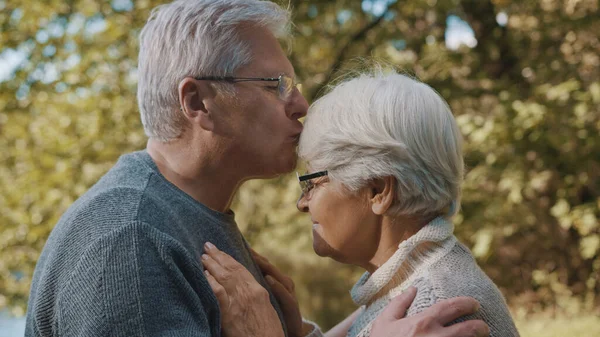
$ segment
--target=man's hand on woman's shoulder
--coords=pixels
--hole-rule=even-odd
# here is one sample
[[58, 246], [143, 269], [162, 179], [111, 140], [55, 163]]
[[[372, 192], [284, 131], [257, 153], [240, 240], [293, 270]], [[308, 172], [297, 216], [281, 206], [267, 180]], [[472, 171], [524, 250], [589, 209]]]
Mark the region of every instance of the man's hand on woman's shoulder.
[[461, 317], [475, 313], [479, 308], [479, 304], [475, 299], [467, 297], [458, 297], [441, 301], [420, 313], [410, 317], [404, 317], [416, 294], [416, 288], [412, 287], [402, 294], [393, 299], [387, 307], [374, 322], [370, 337], [489, 337], [489, 328], [483, 321], [477, 320], [466, 321], [449, 326], [447, 324]]
[[[284, 334], [278, 317], [269, 300], [268, 293], [241, 264], [209, 243], [205, 247], [206, 253], [203, 257], [202, 262], [207, 271], [206, 275], [219, 303], [222, 316], [222, 332], [224, 336], [271, 337], [278, 337]], [[402, 294], [393, 299], [387, 307], [374, 322], [370, 337], [489, 337], [489, 328], [483, 321], [477, 320], [466, 321], [449, 326], [446, 325], [461, 317], [476, 313], [480, 305], [476, 300], [466, 297], [460, 297], [442, 301], [414, 316], [404, 317], [415, 297], [417, 288], [411, 287]], [[280, 304], [288, 307], [284, 314], [289, 327], [296, 326], [296, 333], [289, 333], [295, 336], [306, 335], [293, 290], [293, 282], [283, 275], [258, 254], [254, 252], [254, 258], [271, 280], [271, 286], [278, 285], [281, 289], [277, 291]], [[346, 335], [345, 331], [338, 331], [325, 334], [329, 336]], [[296, 321], [300, 323], [289, 324]], [[320, 331], [315, 335], [321, 335]]]

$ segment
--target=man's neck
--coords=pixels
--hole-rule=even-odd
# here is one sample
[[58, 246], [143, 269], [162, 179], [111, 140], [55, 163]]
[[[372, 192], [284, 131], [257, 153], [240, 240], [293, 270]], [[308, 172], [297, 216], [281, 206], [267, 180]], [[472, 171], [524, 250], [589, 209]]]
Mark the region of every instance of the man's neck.
[[147, 151], [163, 176], [170, 182], [199, 202], [213, 210], [224, 213], [229, 211], [232, 200], [243, 179], [229, 169], [216, 154], [210, 154], [186, 145], [180, 140], [175, 140], [165, 143], [150, 139], [147, 144]]

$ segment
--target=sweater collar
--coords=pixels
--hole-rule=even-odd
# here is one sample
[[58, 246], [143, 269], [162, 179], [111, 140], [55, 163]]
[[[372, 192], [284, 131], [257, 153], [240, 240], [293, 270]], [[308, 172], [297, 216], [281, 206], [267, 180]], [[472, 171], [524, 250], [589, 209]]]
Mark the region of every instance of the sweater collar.
[[374, 297], [389, 284], [393, 281], [394, 285], [398, 285], [406, 280], [418, 266], [431, 264], [440, 257], [439, 251], [444, 248], [443, 242], [452, 237], [454, 227], [451, 221], [443, 217], [438, 217], [426, 225], [414, 235], [408, 239], [400, 243], [397, 251], [382, 265], [372, 274], [365, 272], [351, 290], [351, 296], [354, 302], [358, 305], [366, 305], [376, 298]]
[[211, 219], [220, 224], [227, 224], [229, 227], [238, 231], [235, 219], [235, 214], [231, 209], [224, 213], [214, 210], [199, 202], [171, 182], [163, 176], [158, 167], [146, 149], [123, 156], [125, 158], [134, 158], [134, 160], [142, 162], [153, 171], [158, 179], [167, 186], [177, 195], [195, 208], [202, 209], [205, 216], [209, 216]]

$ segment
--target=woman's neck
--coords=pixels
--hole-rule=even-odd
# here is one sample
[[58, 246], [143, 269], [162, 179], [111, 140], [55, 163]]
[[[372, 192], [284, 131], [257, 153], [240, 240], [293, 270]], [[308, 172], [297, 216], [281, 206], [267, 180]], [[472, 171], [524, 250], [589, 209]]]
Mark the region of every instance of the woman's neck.
[[437, 217], [437, 214], [424, 217], [410, 216], [384, 217], [382, 221], [382, 227], [380, 234], [379, 243], [375, 253], [370, 260], [362, 265], [371, 275], [392, 256], [396, 251], [401, 243], [417, 233], [423, 227]]
[[354, 303], [361, 305], [368, 305], [385, 295], [392, 289], [397, 288], [415, 276], [415, 272], [433, 264], [438, 259], [443, 256], [454, 246], [455, 240], [452, 235], [454, 226], [449, 219], [442, 217], [437, 217], [426, 223], [421, 229], [398, 244], [397, 248], [391, 256], [379, 255], [381, 259], [386, 259], [383, 263], [377, 262], [377, 267], [364, 274], [352, 289], [351, 293]]

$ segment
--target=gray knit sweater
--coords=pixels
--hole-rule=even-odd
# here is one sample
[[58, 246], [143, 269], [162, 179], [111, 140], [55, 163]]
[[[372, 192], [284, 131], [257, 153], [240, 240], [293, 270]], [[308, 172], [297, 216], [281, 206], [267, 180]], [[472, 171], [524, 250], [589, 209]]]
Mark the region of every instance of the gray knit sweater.
[[519, 336], [502, 294], [494, 284], [479, 267], [468, 249], [454, 237], [452, 222], [440, 216], [424, 227], [416, 234], [400, 244], [395, 254], [372, 274], [365, 273], [350, 292], [356, 304], [363, 305], [364, 310], [355, 321], [348, 334], [349, 337], [369, 337], [373, 320], [383, 311], [392, 298], [398, 295], [411, 286], [417, 287], [417, 294], [407, 314], [409, 316], [415, 315], [441, 300], [461, 296], [468, 296], [477, 299], [481, 306], [479, 311], [474, 315], [456, 320], [481, 319], [490, 326], [490, 337], [515, 337]]
[[[161, 175], [147, 152], [143, 151], [122, 156], [116, 165], [94, 186], [71, 206], [54, 228], [38, 261], [31, 286], [25, 336], [220, 336], [220, 315], [217, 301], [202, 271], [200, 260], [204, 242], [209, 241], [244, 265], [265, 288], [269, 289], [250, 255], [245, 241], [238, 229], [233, 215], [216, 212], [204, 206], [170, 183]], [[281, 310], [271, 294], [271, 300], [281, 318]]]

